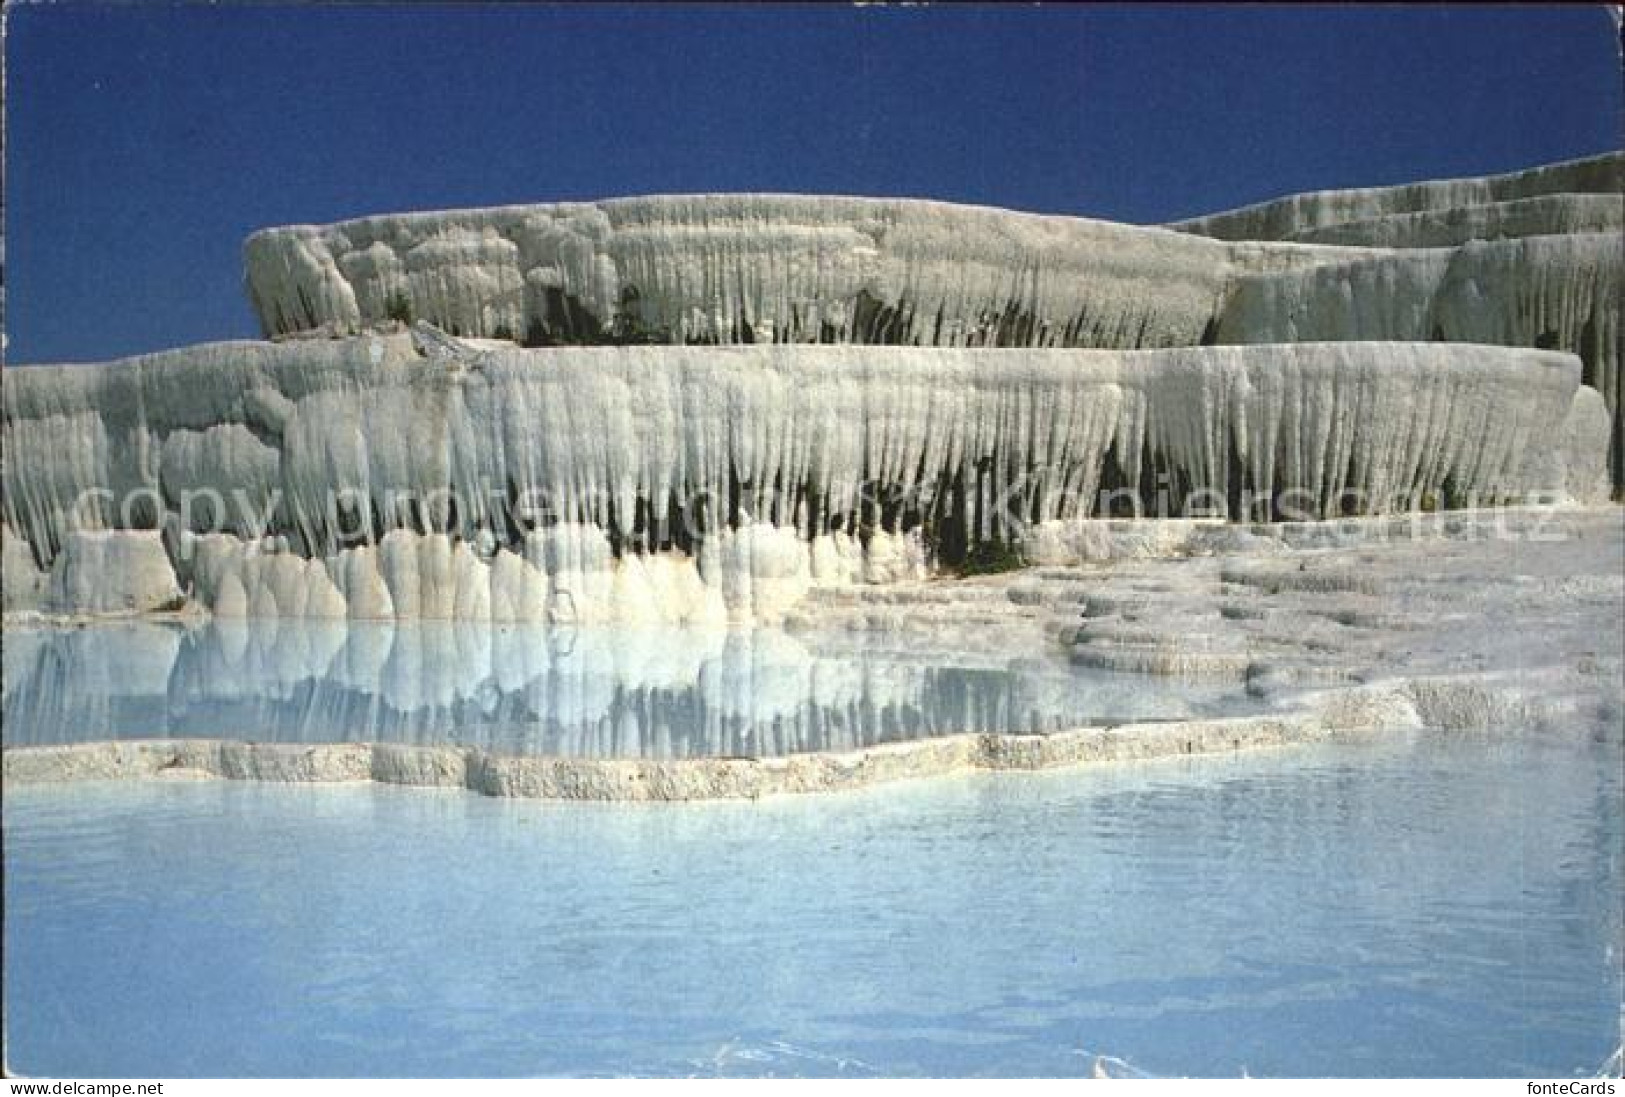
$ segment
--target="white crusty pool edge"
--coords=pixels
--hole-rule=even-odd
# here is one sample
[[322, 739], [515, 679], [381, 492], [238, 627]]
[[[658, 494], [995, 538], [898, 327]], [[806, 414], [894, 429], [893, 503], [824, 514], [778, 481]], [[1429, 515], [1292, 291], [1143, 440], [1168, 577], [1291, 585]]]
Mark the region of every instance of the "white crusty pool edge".
[[1575, 707], [1534, 689], [1527, 677], [1514, 684], [1495, 675], [1410, 678], [1304, 694], [1291, 710], [1242, 717], [1124, 724], [1043, 734], [972, 733], [880, 745], [853, 752], [798, 754], [772, 758], [640, 759], [618, 760], [497, 756], [478, 749], [365, 743], [277, 744], [222, 740], [131, 740], [7, 748], [3, 753], [3, 777], [6, 787], [68, 782], [193, 777], [285, 783], [333, 784], [366, 781], [421, 788], [462, 788], [489, 796], [551, 800], [649, 802], [755, 799], [772, 795], [850, 791], [893, 781], [939, 777], [972, 771], [1032, 771], [1087, 764], [1140, 761], [1312, 744], [1346, 736], [1404, 729], [1464, 729], [1561, 718]]

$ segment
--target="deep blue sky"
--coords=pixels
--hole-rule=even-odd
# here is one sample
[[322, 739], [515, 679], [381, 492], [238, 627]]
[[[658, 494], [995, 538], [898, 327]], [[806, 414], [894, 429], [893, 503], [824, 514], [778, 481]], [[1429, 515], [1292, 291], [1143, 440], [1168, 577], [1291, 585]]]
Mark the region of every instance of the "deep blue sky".
[[1001, 8], [234, 7], [7, 5], [7, 359], [18, 362], [91, 359], [258, 332], [240, 288], [239, 242], [253, 228], [399, 210], [663, 192], [762, 190], [920, 196], [1143, 222], [1168, 220], [1302, 190], [1492, 172], [1619, 147], [1622, 80], [1613, 23], [1603, 8]]

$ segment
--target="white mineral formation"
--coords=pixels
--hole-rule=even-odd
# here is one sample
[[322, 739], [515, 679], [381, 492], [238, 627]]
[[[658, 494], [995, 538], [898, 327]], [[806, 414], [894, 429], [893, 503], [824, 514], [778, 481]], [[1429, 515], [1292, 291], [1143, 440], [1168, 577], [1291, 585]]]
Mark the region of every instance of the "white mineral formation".
[[1406, 248], [1428, 248], [1460, 245], [1468, 241], [1579, 233], [1620, 232], [1625, 199], [1616, 193], [1550, 195], [1477, 206], [1464, 206], [1339, 223], [1300, 231], [1291, 237], [1295, 241], [1320, 244]]
[[[21, 590], [50, 572], [41, 609], [85, 613], [168, 603], [175, 584], [220, 616], [689, 621], [776, 620], [813, 586], [918, 577], [929, 563], [924, 541], [956, 530], [968, 541], [1013, 539], [1031, 524], [1085, 518], [1102, 510], [1100, 493], [1138, 488], [1144, 509], [1160, 494], [1182, 512], [1338, 514], [1352, 491], [1366, 510], [1560, 496], [1587, 473], [1567, 467], [1573, 449], [1601, 451], [1595, 409], [1574, 414], [1580, 365], [1570, 354], [1458, 345], [1354, 343], [1120, 351], [781, 346], [520, 349], [507, 344], [470, 344], [425, 333], [409, 336], [207, 345], [94, 367], [33, 367], [5, 372], [5, 518], [8, 569], [22, 535], [32, 561]], [[152, 578], [158, 533], [129, 534], [101, 549], [83, 530], [161, 530], [174, 578]]]
[[68, 534], [51, 572], [45, 604], [70, 608], [74, 612], [92, 614], [127, 614], [179, 608], [184, 599], [158, 535], [136, 531], [74, 531]]
[[1622, 262], [1620, 233], [1613, 231], [1475, 241], [1458, 247], [1405, 250], [1374, 249], [1359, 258], [1238, 276], [1217, 329], [1218, 343], [1271, 343], [1302, 340], [1433, 340], [1566, 349], [1578, 354], [1585, 364], [1583, 382], [1599, 391], [1613, 414], [1611, 435], [1603, 450], [1612, 449], [1619, 483], [1619, 461], [1625, 460], [1619, 351]]
[[[4, 650], [5, 784], [211, 775], [234, 780], [357, 781], [463, 788], [491, 795], [614, 800], [678, 800], [831, 791], [979, 768], [1004, 770], [1237, 751], [1423, 728], [1484, 736], [1491, 749], [1502, 728], [1547, 729], [1560, 734], [1618, 724], [1621, 708], [1622, 534], [1618, 507], [1591, 509], [1522, 508], [1246, 527], [1197, 522], [1093, 522], [1141, 558], [1108, 569], [1044, 568], [960, 583], [824, 591], [815, 616], [854, 628], [827, 659], [813, 641], [769, 630], [685, 633], [219, 621], [186, 629], [136, 622], [83, 630], [8, 629]], [[942, 640], [982, 653], [1047, 651], [1058, 638], [1079, 666], [1125, 668], [1179, 679], [1172, 709], [1140, 703], [1164, 688], [1145, 676], [1095, 690], [1092, 676], [1063, 677], [1050, 687], [984, 690], [902, 664], [853, 661], [862, 631], [879, 629], [929, 653], [927, 667], [944, 667]], [[1024, 714], [1071, 697], [1088, 719], [1031, 735]], [[1208, 703], [1234, 697], [1242, 682], [1257, 707], [1230, 717]], [[975, 614], [979, 602], [1003, 624], [1005, 644], [990, 645]]]
[[[1548, 196], [1610, 196], [1618, 202], [1625, 154], [1613, 152], [1495, 176], [1430, 181], [1395, 186], [1321, 191], [1292, 195], [1242, 208], [1189, 219], [1169, 226], [1180, 230], [1224, 240], [1298, 240], [1339, 225], [1376, 224], [1386, 219], [1495, 206]], [[1558, 202], [1530, 224], [1556, 224], [1571, 216], [1587, 216]], [[1547, 227], [1536, 232], [1547, 233], [1571, 230]], [[1335, 242], [1378, 243], [1371, 238]], [[1541, 222], [1543, 215], [1559, 220]]]
[[946, 347], [1149, 347], [1329, 340], [1437, 340], [1557, 349], [1578, 354], [1613, 415], [1611, 472], [1616, 487], [1625, 483], [1625, 409], [1618, 379], [1623, 157], [1616, 153], [1493, 177], [1300, 195], [1157, 229], [917, 200], [767, 195], [674, 196], [378, 216], [331, 225], [273, 228], [254, 234], [245, 245], [247, 287], [267, 335], [326, 336], [395, 330], [416, 319], [460, 335], [539, 346], [625, 344], [875, 343]]
[[6, 614], [37, 609], [45, 604], [50, 574], [38, 568], [27, 543], [0, 523], [0, 595], [3, 599], [3, 609]]
[[1302, 194], [1174, 224], [1176, 229], [1232, 241], [1291, 241], [1334, 246], [1318, 261], [1312, 247], [1285, 264], [1280, 244], [1250, 244], [1228, 289], [1215, 337], [1222, 343], [1309, 340], [1431, 339], [1555, 348], [1577, 353], [1585, 363], [1584, 383], [1600, 391], [1613, 416], [1608, 448], [1613, 484], [1625, 485], [1625, 399], [1620, 380], [1620, 301], [1625, 245], [1621, 235], [1625, 154], [1612, 153], [1494, 177], [1437, 181], [1403, 186]]
[[393, 320], [425, 320], [454, 334], [503, 338], [539, 345], [621, 342], [849, 342], [963, 346], [1055, 346], [1154, 347], [1197, 344], [1218, 306], [1227, 274], [1225, 245], [1167, 230], [925, 201], [777, 195], [706, 195], [654, 197], [381, 216], [324, 226], [299, 226], [258, 231], [244, 245], [248, 291], [267, 335], [321, 330], [331, 334], [375, 330]]
[[764, 195], [661, 197], [386, 216], [257, 232], [245, 245], [247, 291], [274, 342], [211, 344], [94, 367], [39, 367], [5, 371], [3, 545], [6, 611], [108, 614], [194, 605], [231, 617], [687, 622], [777, 621], [815, 589], [914, 578], [986, 541], [1034, 543], [1035, 531], [1061, 527], [1130, 510], [1272, 519], [1541, 499], [1597, 500], [1625, 482], [1620, 372], [1620, 154], [1613, 154], [1498, 177], [1297, 196], [1160, 229], [923, 201]]

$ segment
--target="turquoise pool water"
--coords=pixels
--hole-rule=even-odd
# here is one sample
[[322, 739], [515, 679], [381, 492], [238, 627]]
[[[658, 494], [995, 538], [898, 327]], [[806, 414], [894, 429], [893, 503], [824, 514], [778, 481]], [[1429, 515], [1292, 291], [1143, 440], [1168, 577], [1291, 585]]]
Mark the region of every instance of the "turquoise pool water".
[[1122, 1061], [1113, 1070], [1168, 1075], [1567, 1075], [1595, 1071], [1620, 1040], [1622, 747], [1618, 729], [1395, 736], [1371, 743], [1025, 775], [978, 774], [829, 796], [718, 804], [590, 805], [491, 800], [456, 791], [177, 782], [23, 787], [5, 795], [5, 1027], [11, 1070], [72, 1075], [1088, 1074], [1098, 1054]]
[[906, 639], [869, 634], [793, 635], [777, 630], [625, 629], [283, 621], [218, 621], [194, 627], [136, 621], [81, 628], [5, 628], [4, 743], [22, 745], [123, 738], [236, 738], [270, 742], [358, 741], [473, 745], [501, 754], [663, 758], [772, 755], [863, 747], [883, 742], [969, 732], [1034, 732], [1147, 718], [1234, 714], [1258, 707], [1237, 684], [1193, 683], [1071, 667], [1059, 653], [975, 650], [912, 635]]

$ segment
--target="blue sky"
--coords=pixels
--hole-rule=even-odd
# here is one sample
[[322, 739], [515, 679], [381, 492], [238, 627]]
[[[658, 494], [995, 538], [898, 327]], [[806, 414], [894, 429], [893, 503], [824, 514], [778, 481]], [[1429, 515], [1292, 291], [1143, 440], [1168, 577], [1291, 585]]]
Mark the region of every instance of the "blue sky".
[[19, 362], [94, 359], [258, 332], [241, 290], [240, 240], [256, 227], [400, 210], [665, 192], [762, 190], [917, 196], [1141, 222], [1168, 220], [1301, 190], [1495, 172], [1619, 147], [1622, 87], [1614, 26], [1602, 7], [1028, 7], [348, 7], [53, 4], [7, 6], [7, 360]]

